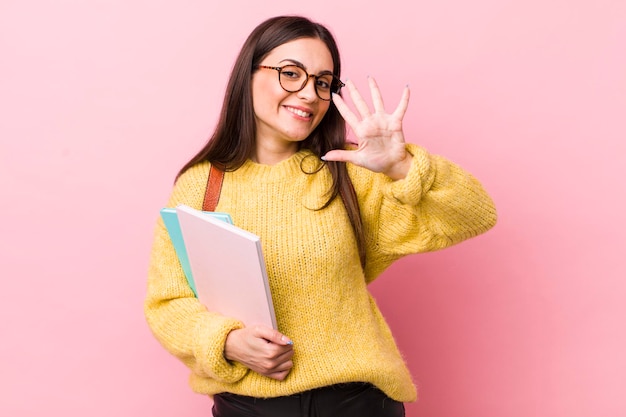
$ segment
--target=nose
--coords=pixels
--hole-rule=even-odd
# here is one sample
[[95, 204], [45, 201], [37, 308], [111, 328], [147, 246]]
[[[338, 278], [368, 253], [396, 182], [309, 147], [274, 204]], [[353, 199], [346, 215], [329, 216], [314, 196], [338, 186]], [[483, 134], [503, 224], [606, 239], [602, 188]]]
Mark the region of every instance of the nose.
[[302, 98], [310, 101], [314, 100], [318, 98], [316, 89], [315, 84], [315, 80], [314, 75], [308, 75], [305, 85], [298, 93], [298, 96]]

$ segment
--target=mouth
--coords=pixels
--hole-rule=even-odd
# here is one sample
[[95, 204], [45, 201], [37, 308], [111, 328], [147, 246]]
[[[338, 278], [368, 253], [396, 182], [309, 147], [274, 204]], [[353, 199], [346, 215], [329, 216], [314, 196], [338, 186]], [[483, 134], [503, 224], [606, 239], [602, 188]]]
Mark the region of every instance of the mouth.
[[313, 113], [308, 112], [304, 110], [288, 106], [285, 106], [286, 109], [292, 113], [300, 117], [305, 118], [309, 118], [313, 116]]

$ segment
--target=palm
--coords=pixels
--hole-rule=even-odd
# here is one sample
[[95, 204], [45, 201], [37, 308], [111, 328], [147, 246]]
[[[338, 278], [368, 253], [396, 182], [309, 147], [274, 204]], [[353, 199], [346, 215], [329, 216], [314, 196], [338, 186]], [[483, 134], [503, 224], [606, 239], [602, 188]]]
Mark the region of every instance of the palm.
[[401, 100], [394, 112], [390, 114], [385, 111], [381, 95], [374, 79], [370, 78], [369, 83], [374, 109], [372, 113], [367, 104], [356, 89], [353, 83], [348, 80], [347, 87], [351, 98], [360, 117], [350, 110], [342, 98], [336, 94], [333, 98], [334, 104], [353, 131], [356, 137], [356, 150], [335, 150], [328, 152], [325, 156], [325, 160], [347, 161], [376, 172], [386, 173], [396, 164], [404, 160], [407, 155], [402, 127], [402, 120], [408, 106], [409, 90], [405, 88]]

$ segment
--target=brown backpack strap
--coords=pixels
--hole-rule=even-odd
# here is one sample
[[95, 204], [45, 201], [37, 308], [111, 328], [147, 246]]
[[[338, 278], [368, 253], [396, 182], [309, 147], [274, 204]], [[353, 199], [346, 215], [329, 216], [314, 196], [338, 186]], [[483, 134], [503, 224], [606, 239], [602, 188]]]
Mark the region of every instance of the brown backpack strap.
[[203, 204], [203, 211], [214, 211], [217, 205], [219, 200], [224, 176], [224, 172], [218, 168], [213, 164], [211, 164], [209, 174], [207, 181], [207, 185], [204, 199]]

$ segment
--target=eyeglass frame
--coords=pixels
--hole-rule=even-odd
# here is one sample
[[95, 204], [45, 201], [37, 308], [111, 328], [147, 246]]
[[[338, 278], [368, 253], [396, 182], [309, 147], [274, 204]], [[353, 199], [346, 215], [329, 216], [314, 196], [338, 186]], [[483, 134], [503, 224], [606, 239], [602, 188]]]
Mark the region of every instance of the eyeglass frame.
[[[319, 75], [314, 74], [310, 74], [302, 67], [298, 65], [292, 64], [281, 66], [276, 66], [258, 65], [257, 68], [262, 69], [269, 69], [276, 70], [278, 73], [279, 84], [283, 90], [288, 92], [293, 93], [301, 91], [305, 88], [308, 83], [310, 78], [314, 78], [314, 81], [316, 81], [321, 77], [327, 75], [332, 76], [333, 80], [337, 82], [337, 88], [333, 92], [332, 83], [330, 89], [331, 93], [331, 97], [327, 99], [321, 97], [316, 84], [314, 86], [315, 91], [318, 98], [324, 101], [331, 101], [333, 93], [337, 94], [346, 84], [342, 82], [339, 78], [330, 72], [326, 72]], [[282, 84], [280, 77], [283, 69], [291, 66], [296, 67], [302, 70], [306, 76], [304, 81], [302, 85], [299, 89], [291, 91], [286, 89]]]

